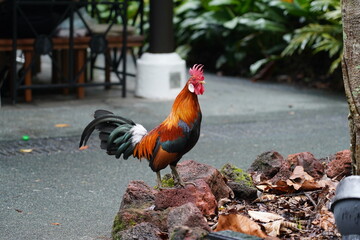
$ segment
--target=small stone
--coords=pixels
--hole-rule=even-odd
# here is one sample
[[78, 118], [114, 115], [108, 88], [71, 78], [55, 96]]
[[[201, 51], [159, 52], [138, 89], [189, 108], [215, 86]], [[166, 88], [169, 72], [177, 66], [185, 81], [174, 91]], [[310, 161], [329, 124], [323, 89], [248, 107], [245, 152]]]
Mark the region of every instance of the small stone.
[[338, 152], [334, 155], [330, 157], [330, 162], [327, 164], [326, 173], [329, 178], [335, 178], [335, 180], [341, 180], [343, 177], [351, 175], [352, 167], [351, 153], [350, 150], [345, 150]]
[[267, 180], [273, 178], [279, 171], [282, 165], [283, 165], [284, 159], [282, 155], [275, 151], [268, 151], [259, 155], [254, 162], [253, 162], [248, 170], [248, 172], [253, 173], [255, 173], [261, 176], [261, 180]]
[[254, 186], [250, 186], [246, 184], [237, 182], [230, 181], [226, 183], [233, 191], [236, 199], [241, 200], [252, 201], [256, 199], [257, 197], [257, 190]]
[[168, 216], [168, 229], [170, 236], [171, 236], [175, 229], [179, 227], [184, 226], [191, 228], [199, 228], [205, 230], [206, 232], [210, 232], [211, 230], [208, 225], [203, 215], [196, 205], [192, 203], [187, 203], [183, 205], [172, 209], [171, 209]]
[[210, 215], [215, 213], [217, 208], [217, 203], [215, 197], [212, 192], [207, 183], [203, 179], [194, 180], [195, 186], [191, 184], [187, 184], [185, 187], [166, 189], [156, 192], [155, 197], [155, 210], [159, 210], [166, 209], [172, 207], [177, 207], [190, 202], [196, 205], [204, 215]]
[[235, 166], [228, 163], [221, 168], [220, 172], [229, 180], [236, 182], [244, 182], [245, 184], [248, 183], [249, 185], [253, 185], [251, 177], [248, 173], [239, 168], [235, 167]]
[[313, 154], [309, 152], [302, 152], [300, 153], [292, 154], [287, 157], [287, 160], [290, 165], [291, 170], [292, 170], [297, 166], [303, 166], [305, 172], [306, 172], [311, 176], [316, 179], [320, 179], [324, 174], [324, 167], [319, 160], [315, 158]]
[[182, 162], [177, 165], [178, 171], [183, 180], [187, 182], [193, 182], [197, 179], [201, 179], [205, 181], [210, 188], [217, 201], [223, 198], [233, 198], [234, 194], [231, 189], [227, 186], [226, 182], [226, 178], [221, 174], [219, 170], [211, 166], [199, 163], [192, 160], [188, 160]]
[[136, 240], [160, 240], [162, 239], [161, 235], [162, 235], [161, 231], [157, 227], [152, 224], [148, 222], [144, 222], [136, 225], [135, 226], [123, 231], [121, 231], [113, 235], [113, 239], [117, 239]]
[[185, 226], [179, 226], [181, 227], [176, 227], [173, 231], [170, 236], [170, 240], [199, 240], [204, 239], [204, 238], [208, 233], [208, 231], [198, 227], [192, 227], [192, 228]]
[[128, 229], [136, 225], [144, 222], [148, 222], [152, 224], [161, 230], [161, 231], [166, 232], [167, 230], [167, 216], [170, 210], [171, 209], [167, 209], [162, 211], [158, 211], [138, 208], [129, 208], [125, 209], [120, 209], [116, 216], [114, 220], [112, 232], [113, 236], [120, 232]]
[[257, 190], [255, 187], [251, 177], [249, 174], [241, 169], [234, 166], [230, 164], [226, 164], [221, 168], [221, 172], [228, 180], [227, 185], [231, 188], [234, 193], [236, 199], [243, 200], [252, 201], [256, 199], [257, 197]]
[[147, 185], [146, 185], [144, 181], [131, 181], [128, 186], [122, 200], [121, 204], [120, 209], [137, 206], [139, 205], [143, 206], [144, 205], [150, 205], [154, 203], [155, 195], [154, 196], [155, 191]]

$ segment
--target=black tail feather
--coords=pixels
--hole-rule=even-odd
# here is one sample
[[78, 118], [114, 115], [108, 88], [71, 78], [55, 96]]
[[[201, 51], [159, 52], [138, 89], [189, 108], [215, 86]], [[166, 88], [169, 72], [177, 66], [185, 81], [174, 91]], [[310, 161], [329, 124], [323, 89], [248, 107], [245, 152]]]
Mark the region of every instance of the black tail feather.
[[131, 154], [134, 148], [130, 142], [131, 133], [129, 133], [130, 129], [136, 124], [133, 121], [119, 116], [115, 116], [112, 112], [105, 110], [96, 110], [94, 114], [94, 118], [85, 128], [81, 136], [79, 147], [86, 145], [87, 142], [95, 129], [99, 131], [99, 137], [101, 141], [100, 145], [101, 149], [106, 150], [108, 155], [116, 155], [117, 158], [124, 154], [124, 159], [127, 159]]
[[103, 115], [96, 118], [87, 125], [84, 130], [81, 137], [80, 143], [80, 147], [86, 144], [90, 136], [95, 129], [100, 126], [104, 126], [101, 124], [104, 124], [108, 126], [115, 125], [119, 126], [124, 124], [128, 124], [135, 125], [132, 121], [119, 116], [111, 115]]
[[111, 112], [106, 110], [104, 110], [98, 109], [100, 110], [96, 110], [94, 114], [94, 118], [97, 118], [104, 115], [115, 115]]

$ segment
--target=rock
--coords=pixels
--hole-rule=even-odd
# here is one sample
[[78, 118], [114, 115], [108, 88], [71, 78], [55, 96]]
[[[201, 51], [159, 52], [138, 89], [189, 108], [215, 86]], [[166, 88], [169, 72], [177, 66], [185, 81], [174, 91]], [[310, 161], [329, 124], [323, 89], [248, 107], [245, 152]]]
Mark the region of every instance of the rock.
[[203, 229], [196, 227], [190, 227], [192, 228], [185, 226], [179, 226], [181, 227], [176, 227], [171, 234], [169, 239], [172, 240], [201, 240], [209, 233]]
[[253, 162], [248, 170], [248, 172], [253, 173], [255, 173], [260, 176], [260, 181], [268, 180], [274, 177], [279, 171], [284, 162], [284, 159], [282, 155], [275, 151], [268, 151], [259, 155], [254, 162]]
[[230, 164], [226, 164], [221, 168], [221, 173], [228, 179], [227, 184], [232, 190], [234, 192], [235, 198], [243, 200], [254, 201], [257, 197], [257, 190], [254, 185], [251, 176], [247, 173], [245, 172], [241, 169], [234, 166]]
[[246, 184], [242, 183], [235, 182], [231, 181], [228, 181], [227, 184], [233, 191], [236, 199], [241, 200], [252, 201], [256, 199], [257, 197], [257, 190], [254, 186], [250, 186]]
[[177, 165], [178, 171], [183, 180], [187, 182], [193, 182], [197, 179], [201, 179], [205, 181], [209, 186], [211, 190], [217, 201], [223, 198], [231, 198], [234, 196], [232, 190], [226, 185], [226, 180], [219, 171], [214, 167], [203, 164], [198, 163], [192, 160], [188, 160], [182, 162]]
[[283, 161], [282, 167], [281, 165], [279, 172], [274, 176], [274, 177], [269, 180], [270, 182], [276, 185], [279, 181], [286, 181], [292, 175], [292, 171], [290, 167], [290, 165], [287, 161]]
[[116, 240], [123, 240], [121, 239], [128, 240], [159, 240], [164, 239], [160, 236], [162, 236], [162, 232], [157, 227], [152, 224], [148, 222], [144, 222], [136, 225], [126, 230], [121, 231], [113, 235], [113, 239]]
[[345, 150], [338, 152], [334, 155], [330, 157], [330, 162], [327, 164], [326, 173], [328, 177], [337, 180], [341, 180], [343, 177], [348, 176], [352, 174], [352, 168], [351, 151], [349, 150]]
[[215, 214], [217, 207], [217, 203], [215, 197], [207, 183], [202, 179], [198, 179], [192, 182], [194, 182], [196, 186], [188, 183], [183, 189], [182, 187], [178, 188], [164, 189], [155, 193], [155, 210], [159, 210], [166, 209], [170, 207], [177, 207], [183, 205], [187, 203], [191, 203], [195, 204], [204, 215], [208, 215]]
[[194, 182], [196, 185], [187, 184], [184, 188], [178, 188], [155, 190], [148, 186], [142, 181], [131, 181], [128, 186], [122, 200], [119, 212], [117, 214], [114, 221], [112, 235], [114, 239], [169, 239], [170, 233], [172, 234], [172, 239], [199, 239], [210, 230], [203, 215], [214, 215], [217, 211], [217, 199], [233, 197], [233, 192], [226, 184], [225, 179], [219, 171], [212, 167], [191, 161], [185, 161], [177, 166], [180, 175], [185, 182]]
[[167, 230], [167, 218], [170, 208], [162, 211], [157, 211], [150, 209], [126, 208], [128, 209], [120, 209], [115, 218], [113, 225], [112, 235], [115, 236], [119, 232], [126, 230], [141, 223], [148, 222], [152, 224], [161, 230], [161, 231], [166, 232]]
[[316, 179], [320, 179], [324, 174], [324, 167], [319, 160], [314, 157], [314, 155], [309, 152], [302, 152], [300, 153], [292, 154], [287, 157], [287, 160], [290, 165], [290, 169], [292, 170], [297, 166], [303, 166], [305, 172], [306, 172], [311, 176]]
[[170, 210], [160, 211], [154, 211], [155, 203], [155, 195], [154, 195], [156, 191], [151, 188], [142, 181], [131, 181], [128, 186], [122, 200], [121, 204], [120, 209], [116, 216], [113, 224], [113, 228], [112, 233], [114, 239], [120, 231], [122, 232], [135, 226], [138, 224], [148, 222], [155, 226], [162, 231], [167, 232], [167, 215]]
[[192, 203], [187, 203], [183, 205], [172, 209], [169, 213], [168, 218], [168, 230], [171, 237], [174, 232], [177, 228], [179, 232], [179, 227], [180, 227], [199, 228], [203, 230], [202, 233], [207, 233], [211, 231], [203, 215], [196, 205]]
[[235, 166], [228, 163], [221, 168], [220, 172], [229, 180], [236, 182], [246, 182], [246, 184], [253, 185], [252, 180], [249, 174], [241, 169], [236, 167]]
[[324, 167], [320, 160], [316, 159], [312, 153], [308, 152], [300, 152], [302, 153], [291, 154], [284, 160], [277, 174], [272, 178], [270, 180], [271, 183], [276, 184], [280, 181], [286, 181], [292, 174], [292, 173], [296, 166], [301, 166], [303, 167], [305, 172], [317, 180], [321, 179], [324, 174]]
[[131, 181], [128, 186], [122, 200], [121, 204], [120, 209], [133, 207], [138, 206], [149, 205], [154, 204], [155, 195], [155, 190], [146, 185], [144, 181]]

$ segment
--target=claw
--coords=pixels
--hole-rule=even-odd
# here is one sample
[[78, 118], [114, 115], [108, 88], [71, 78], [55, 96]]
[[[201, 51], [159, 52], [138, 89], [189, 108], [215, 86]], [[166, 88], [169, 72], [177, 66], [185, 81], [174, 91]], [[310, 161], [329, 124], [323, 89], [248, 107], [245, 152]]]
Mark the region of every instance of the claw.
[[198, 186], [193, 182], [185, 182], [181, 180], [181, 181], [176, 184], [184, 188], [185, 188], [186, 185], [193, 185], [194, 187]]
[[176, 168], [176, 166], [174, 166], [170, 165], [171, 171], [172, 169], [172, 174], [175, 182], [177, 183], [175, 184], [184, 188], [186, 185], [190, 185], [190, 184], [196, 187], [196, 184], [192, 182], [184, 182], [181, 178]]

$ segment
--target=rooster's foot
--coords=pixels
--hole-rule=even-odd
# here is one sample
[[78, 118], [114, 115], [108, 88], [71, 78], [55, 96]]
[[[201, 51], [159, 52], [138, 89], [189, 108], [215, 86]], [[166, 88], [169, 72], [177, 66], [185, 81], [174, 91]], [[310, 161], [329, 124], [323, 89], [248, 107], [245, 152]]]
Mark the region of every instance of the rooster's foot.
[[179, 187], [185, 188], [187, 184], [188, 185], [193, 185], [194, 187], [198, 186], [193, 182], [185, 182], [181, 181], [177, 183], [176, 186]]
[[170, 165], [171, 171], [172, 169], [172, 174], [174, 179], [175, 185], [178, 187], [183, 187], [183, 188], [187, 185], [192, 185], [196, 187], [196, 184], [192, 182], [184, 182], [181, 178], [177, 170], [176, 166], [174, 166]]

